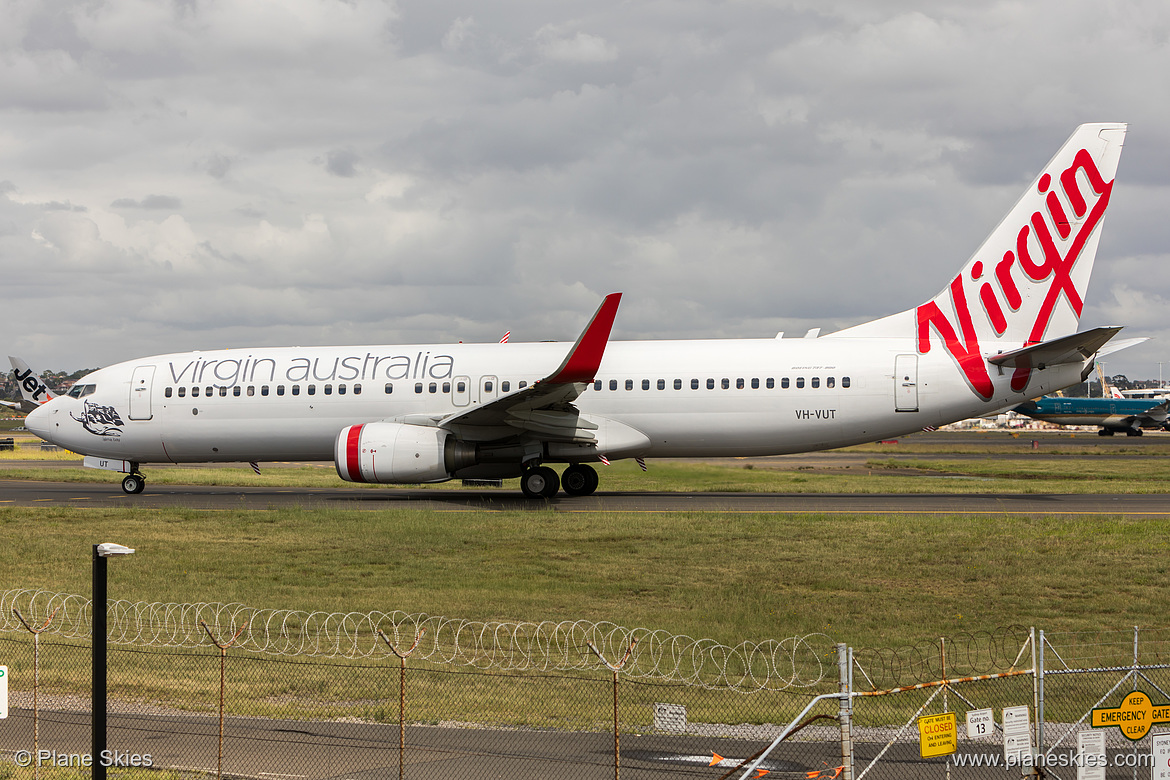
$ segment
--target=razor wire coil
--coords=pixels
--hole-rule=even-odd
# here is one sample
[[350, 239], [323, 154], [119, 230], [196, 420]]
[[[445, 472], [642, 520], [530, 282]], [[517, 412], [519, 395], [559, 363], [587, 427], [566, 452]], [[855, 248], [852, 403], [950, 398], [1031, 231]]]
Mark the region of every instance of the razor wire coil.
[[[203, 622], [216, 637], [229, 637], [246, 624], [234, 647], [244, 651], [268, 655], [357, 659], [393, 658], [393, 651], [377, 637], [380, 630], [395, 646], [408, 646], [425, 630], [412, 658], [440, 665], [468, 667], [481, 671], [532, 672], [597, 670], [598, 658], [587, 649], [590, 643], [607, 657], [621, 657], [636, 639], [636, 650], [622, 670], [622, 676], [744, 692], [811, 689], [837, 677], [831, 639], [822, 633], [728, 646], [711, 639], [699, 639], [658, 630], [629, 628], [605, 621], [516, 622], [467, 620], [400, 611], [324, 612], [256, 608], [237, 603], [175, 603], [110, 600], [107, 605], [108, 642], [143, 647], [194, 648], [213, 644], [199, 623]], [[59, 610], [47, 632], [63, 638], [89, 638], [92, 628], [92, 602], [84, 596], [31, 589], [14, 589], [0, 593], [0, 632], [21, 629], [12, 609], [33, 617]]]

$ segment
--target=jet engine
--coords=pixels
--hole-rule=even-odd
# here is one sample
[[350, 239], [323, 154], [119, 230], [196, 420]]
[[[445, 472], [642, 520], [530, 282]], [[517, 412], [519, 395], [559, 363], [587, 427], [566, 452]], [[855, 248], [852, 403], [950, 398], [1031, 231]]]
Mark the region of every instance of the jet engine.
[[415, 484], [449, 480], [457, 470], [476, 464], [476, 446], [458, 440], [446, 430], [435, 427], [386, 422], [376, 422], [346, 427], [341, 431], [335, 445], [335, 465], [340, 478], [352, 482]]

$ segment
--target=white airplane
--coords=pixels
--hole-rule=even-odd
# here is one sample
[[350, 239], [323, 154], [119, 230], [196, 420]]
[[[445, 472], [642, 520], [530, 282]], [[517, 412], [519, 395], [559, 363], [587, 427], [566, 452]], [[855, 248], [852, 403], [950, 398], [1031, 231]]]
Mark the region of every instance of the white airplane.
[[[571, 348], [553, 343], [522, 343], [238, 349], [158, 355], [97, 370], [27, 416], [26, 427], [48, 441], [87, 456], [85, 465], [127, 473], [122, 489], [136, 494], [145, 488], [140, 464], [333, 459], [341, 479], [354, 482], [411, 484], [449, 480], [519, 478], [527, 496], [588, 495], [599, 486], [592, 464], [620, 458], [758, 456], [834, 448], [917, 431], [1014, 405], [1084, 380], [1098, 352], [1120, 327], [1076, 331], [1126, 130], [1125, 124], [1080, 125], [974, 255], [934, 298], [908, 310], [830, 334], [791, 339], [608, 342], [621, 294], [609, 294]], [[547, 463], [569, 464], [560, 478]]]

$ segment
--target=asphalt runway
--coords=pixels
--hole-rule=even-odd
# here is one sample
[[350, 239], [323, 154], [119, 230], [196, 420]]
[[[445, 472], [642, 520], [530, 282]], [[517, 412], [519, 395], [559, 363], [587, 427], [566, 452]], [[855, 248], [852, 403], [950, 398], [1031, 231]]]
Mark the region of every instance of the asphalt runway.
[[[62, 506], [227, 509], [339, 508], [373, 511], [410, 507], [444, 512], [552, 510], [563, 513], [606, 512], [654, 512], [882, 514], [985, 514], [1170, 516], [1170, 494], [1019, 494], [926, 492], [913, 494], [852, 494], [609, 492], [602, 490], [590, 497], [572, 498], [562, 494], [550, 501], [525, 499], [516, 487], [451, 490], [393, 486], [353, 487], [339, 481], [336, 488], [288, 488], [152, 485], [148, 465], [146, 492], [135, 496], [125, 495], [118, 484], [26, 481], [4, 479], [5, 468], [77, 468], [75, 461], [1, 461], [0, 466], [0, 506]], [[933, 458], [952, 460], [1061, 458], [1075, 472], [1077, 460], [1106, 458], [1132, 461], [1137, 469], [1145, 458], [1170, 456], [1170, 433], [1152, 432], [1140, 437], [1101, 437], [1089, 431], [997, 431], [923, 432], [876, 445], [870, 452], [834, 451], [770, 457], [727, 459], [716, 462], [773, 470], [826, 469], [857, 469], [874, 460], [899, 462]], [[264, 470], [310, 466], [332, 471], [332, 463], [264, 463]], [[918, 475], [925, 483], [977, 479], [960, 475]], [[236, 467], [247, 470], [247, 464], [184, 464], [181, 468]]]
[[[399, 726], [394, 724], [226, 717], [224, 725], [223, 776], [276, 780], [368, 780], [399, 776]], [[614, 777], [614, 742], [613, 733], [408, 725], [403, 763], [407, 776], [475, 779], [542, 780], [551, 777]], [[153, 768], [215, 774], [219, 765], [218, 720], [212, 715], [109, 715], [107, 745], [127, 762], [134, 756], [148, 760]], [[624, 777], [641, 778], [703, 777], [713, 780], [743, 764], [769, 743], [763, 741], [684, 735], [621, 733], [620, 771]], [[777, 747], [759, 768], [786, 777], [802, 777], [840, 764], [840, 744], [832, 740], [787, 742]], [[62, 758], [88, 753], [90, 742], [89, 712], [43, 710], [40, 715], [40, 745]], [[854, 748], [859, 770], [883, 751], [885, 777], [933, 765], [940, 770], [942, 761], [923, 762], [913, 735], [884, 750], [881, 743], [858, 741]], [[14, 708], [0, 735], [0, 750], [24, 764], [32, 738], [32, 711]], [[952, 778], [979, 777], [978, 773], [952, 769]], [[971, 752], [985, 752], [984, 745]]]
[[303, 490], [285, 488], [193, 486], [148, 486], [144, 493], [134, 496], [124, 494], [119, 485], [0, 480], [0, 507], [74, 506], [79, 507], [191, 508], [212, 510], [235, 509], [337, 508], [350, 510], [383, 511], [406, 507], [446, 512], [503, 511], [554, 511], [563, 513], [648, 512], [884, 514], [982, 514], [1170, 516], [1170, 496], [1163, 494], [850, 494], [605, 492], [582, 498], [559, 497], [550, 501], [525, 499], [516, 488], [448, 491], [389, 487], [369, 489], [351, 488]]

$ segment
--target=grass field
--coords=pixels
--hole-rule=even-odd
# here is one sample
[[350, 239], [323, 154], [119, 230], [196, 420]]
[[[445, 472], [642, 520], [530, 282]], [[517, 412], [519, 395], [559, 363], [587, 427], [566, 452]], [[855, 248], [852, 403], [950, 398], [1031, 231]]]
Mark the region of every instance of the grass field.
[[[0, 537], [17, 542], [0, 545], [0, 590], [24, 586], [87, 594], [89, 549], [95, 541], [112, 540], [140, 549], [139, 555], [110, 567], [116, 598], [153, 601], [237, 601], [258, 607], [335, 611], [403, 610], [479, 620], [606, 620], [732, 643], [822, 631], [854, 645], [885, 646], [1011, 624], [1037, 625], [1051, 632], [1162, 624], [1170, 601], [1157, 586], [1165, 579], [1170, 528], [1165, 522], [1112, 517], [735, 515], [691, 513], [596, 513], [567, 517], [535, 506], [521, 511], [482, 512], [309, 510], [263, 511], [0, 509]], [[1036, 457], [954, 459], [954, 451], [932, 454], [929, 440], [908, 445], [862, 445], [866, 465], [849, 468], [760, 468], [748, 463], [652, 462], [648, 474], [623, 461], [604, 470], [604, 489], [621, 491], [928, 492], [1164, 492], [1170, 489], [1170, 457], [1078, 458], [1071, 462], [1057, 451], [1096, 454], [1094, 436], [1046, 442]], [[149, 468], [150, 484], [229, 484], [322, 487], [344, 486], [328, 463], [269, 468], [259, 477], [246, 468]], [[2, 468], [3, 478], [118, 481], [119, 474], [59, 466]], [[920, 458], [889, 458], [890, 452], [920, 451]], [[37, 449], [16, 450], [16, 459], [28, 459]], [[1133, 454], [1123, 445], [1109, 454]], [[433, 489], [459, 489], [457, 482]]]
[[[1170, 602], [1166, 595], [1170, 526], [1161, 521], [1104, 516], [870, 515], [667, 513], [560, 514], [535, 503], [522, 511], [399, 511], [0, 508], [0, 590], [19, 587], [88, 594], [92, 543], [112, 540], [138, 549], [136, 555], [110, 563], [110, 598], [154, 602], [240, 602], [254, 607], [332, 612], [405, 611], [481, 621], [603, 621], [736, 644], [816, 633], [858, 648], [888, 648], [1016, 625], [1034, 625], [1051, 633], [1163, 627]], [[865, 466], [851, 469], [744, 468], [746, 464], [652, 463], [648, 475], [625, 463], [606, 470], [607, 490], [756, 490], [848, 492], [946, 491], [1064, 492], [1161, 488], [1170, 459], [1076, 459], [1073, 469], [1061, 457], [956, 459], [926, 451], [913, 461], [892, 458], [877, 446]], [[308, 667], [292, 682], [281, 667], [256, 661], [248, 681], [235, 680], [236, 695], [253, 702], [254, 713], [281, 716], [294, 704], [299, 715], [393, 720], [395, 707], [334, 689], [341, 678], [328, 665]], [[412, 718], [450, 719], [454, 699], [461, 718], [506, 721], [531, 682], [453, 674], [412, 689]], [[206, 711], [213, 704], [217, 669], [200, 650], [180, 677], [203, 692], [193, 700], [149, 670], [150, 658], [132, 653], [116, 681], [120, 695]], [[340, 486], [331, 466], [269, 469], [262, 478], [245, 469], [151, 469], [151, 481], [317, 485]], [[739, 706], [729, 715], [723, 698], [697, 694], [688, 705], [694, 722], [774, 722], [785, 713]], [[646, 719], [661, 691], [652, 686], [626, 694], [634, 719]], [[58, 661], [46, 670], [45, 684], [64, 693], [82, 691]], [[542, 720], [543, 714], [527, 712], [521, 722], [542, 727], [595, 726]], [[568, 698], [580, 686], [565, 682], [565, 690], [543, 689], [539, 697]], [[60, 479], [73, 469], [29, 469], [40, 479]], [[5, 468], [7, 479], [26, 472]]]
[[95, 541], [118, 541], [140, 552], [110, 565], [111, 598], [151, 601], [236, 601], [257, 607], [334, 611], [400, 610], [481, 620], [604, 620], [735, 643], [816, 632], [859, 646], [889, 646], [1009, 624], [1037, 625], [1053, 632], [1164, 623], [1170, 528], [1162, 522], [1104, 517], [732, 515], [676, 513], [606, 513], [565, 516], [542, 510], [457, 513], [411, 510], [387, 512], [4, 509], [0, 511], [0, 537], [17, 542], [0, 546], [0, 588], [29, 587], [88, 594], [90, 548]]

